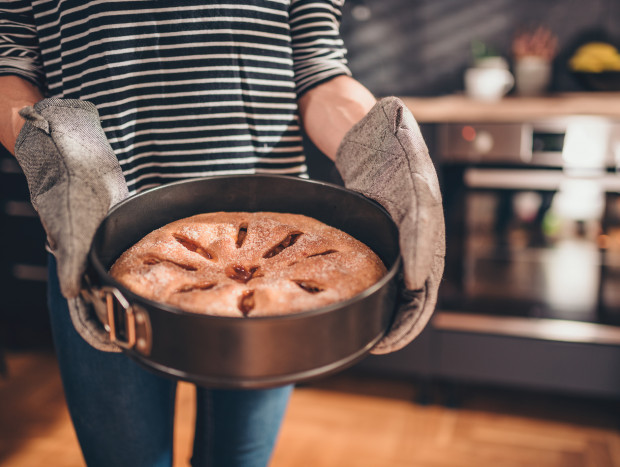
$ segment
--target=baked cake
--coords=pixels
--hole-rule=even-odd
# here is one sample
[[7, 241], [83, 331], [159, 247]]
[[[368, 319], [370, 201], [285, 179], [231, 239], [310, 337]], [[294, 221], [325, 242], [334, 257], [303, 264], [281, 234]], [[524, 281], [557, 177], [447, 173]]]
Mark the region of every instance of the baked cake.
[[294, 214], [267, 212], [217, 212], [197, 215], [173, 222], [152, 232], [122, 254], [109, 271], [111, 275], [130, 290], [146, 298], [192, 312], [234, 317], [282, 315], [313, 309], [353, 297], [379, 280], [387, 271], [378, 256], [369, 247], [347, 234], [310, 217]]

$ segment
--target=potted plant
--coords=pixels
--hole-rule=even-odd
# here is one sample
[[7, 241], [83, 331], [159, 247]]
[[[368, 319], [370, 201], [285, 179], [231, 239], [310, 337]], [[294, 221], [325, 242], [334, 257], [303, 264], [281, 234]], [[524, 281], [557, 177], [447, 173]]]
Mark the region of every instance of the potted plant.
[[534, 29], [521, 31], [516, 34], [512, 43], [512, 51], [514, 59], [514, 71], [517, 94], [525, 96], [543, 95], [548, 89], [551, 79], [553, 60], [557, 52], [557, 37], [545, 26], [540, 26]]

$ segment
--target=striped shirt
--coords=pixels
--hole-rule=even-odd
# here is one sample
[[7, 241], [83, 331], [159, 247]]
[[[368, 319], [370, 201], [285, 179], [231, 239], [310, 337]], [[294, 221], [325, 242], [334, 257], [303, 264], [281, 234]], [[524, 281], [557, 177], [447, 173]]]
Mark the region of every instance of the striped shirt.
[[172, 181], [215, 174], [273, 173], [306, 176], [306, 168], [296, 99], [313, 87], [338, 75], [349, 74], [339, 27], [343, 0], [242, 0], [226, 3], [203, 0], [183, 0], [172, 2], [160, 0], [8, 0], [0, 4], [0, 75], [16, 75], [31, 81], [45, 91], [46, 96], [92, 101], [99, 110], [102, 126], [121, 165], [131, 193]]

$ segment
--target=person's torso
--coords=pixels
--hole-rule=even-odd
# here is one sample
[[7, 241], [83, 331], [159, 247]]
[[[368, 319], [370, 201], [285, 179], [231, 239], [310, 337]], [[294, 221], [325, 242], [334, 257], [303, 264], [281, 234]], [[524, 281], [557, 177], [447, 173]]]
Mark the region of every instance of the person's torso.
[[131, 192], [179, 179], [226, 173], [250, 173], [261, 172], [303, 174], [306, 170], [298, 118], [288, 17], [289, 1], [247, 0], [227, 4], [205, 1], [164, 2], [155, 0], [139, 1], [50, 1], [33, 2], [49, 96], [87, 100], [97, 105], [104, 129], [125, 173]]

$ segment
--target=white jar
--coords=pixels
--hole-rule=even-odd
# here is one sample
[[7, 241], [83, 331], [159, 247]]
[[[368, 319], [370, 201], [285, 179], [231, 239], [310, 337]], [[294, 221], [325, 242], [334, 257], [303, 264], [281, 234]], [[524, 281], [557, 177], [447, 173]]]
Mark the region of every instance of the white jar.
[[515, 60], [514, 66], [514, 70], [516, 85], [516, 91], [518, 95], [525, 96], [535, 96], [543, 94], [547, 92], [551, 79], [552, 68], [550, 61], [540, 57], [532, 56], [525, 56]]

